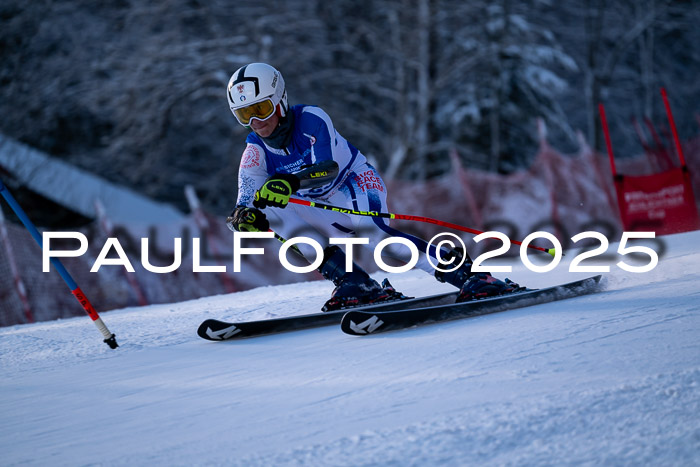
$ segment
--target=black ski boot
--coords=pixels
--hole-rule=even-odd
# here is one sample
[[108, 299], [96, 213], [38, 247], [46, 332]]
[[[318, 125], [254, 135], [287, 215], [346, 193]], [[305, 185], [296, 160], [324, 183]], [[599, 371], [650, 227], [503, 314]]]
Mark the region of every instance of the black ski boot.
[[399, 299], [404, 296], [398, 292], [385, 280], [385, 287], [373, 280], [361, 267], [353, 263], [352, 272], [346, 272], [345, 268], [346, 256], [339, 246], [330, 246], [324, 252], [324, 260], [319, 269], [324, 278], [333, 282], [336, 286], [331, 297], [322, 308], [323, 312], [361, 305], [374, 303], [394, 299]]
[[465, 254], [461, 248], [453, 250], [442, 259], [449, 260], [453, 258], [458, 262], [466, 255], [465, 263], [454, 271], [446, 272], [436, 271], [435, 276], [438, 281], [448, 283], [460, 289], [456, 302], [462, 302], [525, 290], [526, 289], [507, 279], [503, 281], [494, 277], [489, 273], [484, 272], [474, 273], [471, 272], [472, 261], [468, 254]]
[[521, 287], [516, 283], [507, 278], [503, 281], [494, 277], [489, 273], [473, 273], [461, 287], [457, 302], [463, 302], [493, 296], [506, 294], [524, 290], [526, 289]]

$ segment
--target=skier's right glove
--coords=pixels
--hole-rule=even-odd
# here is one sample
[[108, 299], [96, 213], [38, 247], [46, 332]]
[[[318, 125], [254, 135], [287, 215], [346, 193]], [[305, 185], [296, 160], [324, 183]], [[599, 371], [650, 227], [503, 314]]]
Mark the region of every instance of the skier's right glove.
[[227, 219], [226, 223], [229, 229], [233, 231], [261, 232], [265, 232], [269, 231], [270, 227], [268, 220], [263, 212], [255, 208], [241, 206], [237, 206]]

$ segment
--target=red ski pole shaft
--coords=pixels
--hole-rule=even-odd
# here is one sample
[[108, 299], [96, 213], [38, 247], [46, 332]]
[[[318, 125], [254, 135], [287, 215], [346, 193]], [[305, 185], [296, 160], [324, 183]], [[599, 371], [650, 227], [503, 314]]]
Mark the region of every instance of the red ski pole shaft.
[[[485, 233], [485, 232], [459, 225], [427, 217], [370, 211], [362, 211], [299, 199], [297, 198], [290, 198], [289, 202], [300, 205], [335, 211], [348, 214], [372, 217], [377, 217], [401, 220], [405, 220], [429, 223], [477, 235]], [[555, 255], [555, 248], [549, 249], [533, 245], [527, 245], [527, 247], [548, 253], [553, 256]], [[519, 245], [523, 245], [523, 243], [515, 240], [509, 240], [514, 244]]]

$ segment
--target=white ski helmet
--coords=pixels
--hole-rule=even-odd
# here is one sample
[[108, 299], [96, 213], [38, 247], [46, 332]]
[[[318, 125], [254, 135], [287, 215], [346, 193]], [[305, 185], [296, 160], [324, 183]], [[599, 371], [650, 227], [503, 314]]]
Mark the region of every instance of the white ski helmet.
[[287, 98], [284, 80], [280, 72], [270, 65], [263, 63], [251, 63], [240, 68], [231, 76], [227, 88], [227, 96], [230, 109], [240, 124], [244, 126], [249, 126], [251, 118], [256, 118], [263, 121], [271, 117], [279, 106], [280, 116], [284, 117], [288, 110]]

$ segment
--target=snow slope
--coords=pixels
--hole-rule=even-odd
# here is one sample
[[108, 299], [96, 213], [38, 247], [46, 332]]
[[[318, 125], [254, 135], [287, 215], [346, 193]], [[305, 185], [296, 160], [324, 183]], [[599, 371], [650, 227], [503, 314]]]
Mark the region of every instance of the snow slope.
[[[700, 465], [700, 241], [700, 232], [664, 237], [667, 248], [657, 268], [646, 274], [622, 272], [612, 261], [604, 292], [567, 301], [361, 338], [346, 336], [335, 326], [218, 344], [199, 339], [194, 332], [203, 318], [252, 319], [313, 311], [330, 295], [331, 284], [316, 282], [262, 288], [181, 303], [111, 311], [102, 315], [122, 347], [110, 351], [87, 317], [0, 329], [0, 465], [571, 465]], [[509, 261], [515, 268], [510, 277], [532, 287], [544, 286], [584, 276], [567, 272], [565, 262], [551, 273], [537, 274], [526, 270], [517, 258]], [[450, 289], [417, 271], [391, 278], [397, 288], [420, 296]]]

